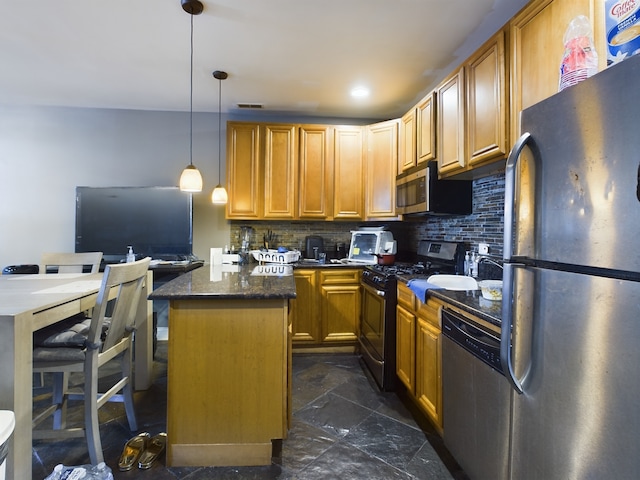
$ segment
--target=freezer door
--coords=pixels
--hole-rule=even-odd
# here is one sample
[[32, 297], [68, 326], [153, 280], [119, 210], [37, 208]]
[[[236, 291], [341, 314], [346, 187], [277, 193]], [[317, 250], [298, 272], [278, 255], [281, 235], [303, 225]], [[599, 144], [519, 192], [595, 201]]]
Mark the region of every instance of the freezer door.
[[522, 112], [522, 131], [530, 133], [531, 138], [523, 152], [515, 173], [515, 238], [514, 255], [553, 262], [635, 272], [640, 272], [640, 249], [635, 245], [640, 234], [640, 140], [636, 122], [640, 111], [640, 88], [632, 85], [633, 79], [640, 79], [640, 57], [626, 60], [577, 85], [563, 91]]
[[640, 397], [640, 349], [637, 344], [640, 337], [640, 283], [537, 268], [514, 267], [513, 279], [514, 321], [512, 357], [515, 373], [524, 389], [521, 395], [512, 389], [511, 460], [511, 479], [564, 480], [568, 479], [637, 478], [640, 473], [640, 409], [637, 402]]

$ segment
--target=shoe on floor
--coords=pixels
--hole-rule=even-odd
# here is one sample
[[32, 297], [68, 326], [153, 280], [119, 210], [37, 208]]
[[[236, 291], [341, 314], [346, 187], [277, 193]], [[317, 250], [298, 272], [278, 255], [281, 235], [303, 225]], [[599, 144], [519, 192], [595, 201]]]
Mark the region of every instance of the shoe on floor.
[[146, 448], [150, 438], [149, 433], [143, 432], [127, 441], [124, 448], [118, 463], [119, 469], [121, 471], [126, 471], [131, 470], [138, 460], [143, 452]]
[[149, 441], [146, 448], [140, 457], [138, 467], [141, 469], [149, 469], [160, 455], [164, 452], [166, 445], [166, 433], [160, 433], [160, 434], [153, 436]]

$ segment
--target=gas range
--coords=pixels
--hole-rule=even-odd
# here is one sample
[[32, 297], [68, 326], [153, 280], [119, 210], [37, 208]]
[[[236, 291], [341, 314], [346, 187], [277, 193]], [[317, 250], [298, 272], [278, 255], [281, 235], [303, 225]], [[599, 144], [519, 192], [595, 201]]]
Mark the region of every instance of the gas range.
[[365, 267], [362, 273], [362, 278], [364, 282], [380, 289], [384, 289], [392, 283], [395, 288], [395, 281], [398, 275], [426, 274], [427, 268], [423, 263], [396, 263], [393, 265], [369, 265]]
[[382, 390], [391, 390], [395, 389], [396, 370], [395, 365], [397, 283], [398, 276], [429, 275], [436, 273], [454, 273], [462, 271], [464, 260], [464, 248], [462, 244], [426, 240], [419, 243], [418, 251], [414, 262], [402, 263], [398, 262], [392, 265], [367, 265], [362, 272], [362, 303], [359, 341], [363, 360], [370, 370]]
[[402, 275], [422, 275], [427, 276], [435, 274], [454, 274], [462, 271], [464, 259], [464, 245], [457, 243], [425, 240], [420, 242], [415, 262], [399, 262], [392, 265], [367, 265], [363, 271], [362, 276], [363, 282], [381, 290], [392, 288], [395, 289], [397, 276]]

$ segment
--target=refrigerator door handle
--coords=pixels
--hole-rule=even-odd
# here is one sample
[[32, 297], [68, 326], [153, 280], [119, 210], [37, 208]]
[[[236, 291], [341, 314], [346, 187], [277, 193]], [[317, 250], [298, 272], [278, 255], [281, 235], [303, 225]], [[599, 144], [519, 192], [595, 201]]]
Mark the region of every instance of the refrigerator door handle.
[[513, 238], [515, 201], [516, 166], [521, 153], [524, 147], [532, 136], [529, 132], [525, 132], [515, 143], [509, 155], [506, 163], [505, 178], [505, 194], [504, 217], [504, 234], [503, 257], [505, 262], [510, 261], [514, 251]]
[[523, 388], [521, 383], [514, 372], [514, 363], [512, 357], [513, 352], [512, 347], [513, 340], [512, 336], [513, 320], [512, 300], [513, 298], [513, 276], [514, 270], [518, 265], [510, 263], [504, 263], [503, 276], [503, 285], [502, 316], [501, 331], [500, 354], [503, 371], [504, 374], [517, 393], [522, 394]]

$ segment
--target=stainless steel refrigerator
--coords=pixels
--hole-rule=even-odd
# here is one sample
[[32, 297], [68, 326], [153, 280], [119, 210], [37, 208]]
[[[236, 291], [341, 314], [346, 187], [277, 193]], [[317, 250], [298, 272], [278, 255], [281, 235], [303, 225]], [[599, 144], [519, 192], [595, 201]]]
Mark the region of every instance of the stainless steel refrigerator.
[[509, 469], [511, 479], [640, 479], [640, 55], [628, 59], [521, 112], [522, 136], [515, 144], [506, 166], [504, 272], [501, 351], [503, 368], [512, 386], [510, 405], [511, 415]]

